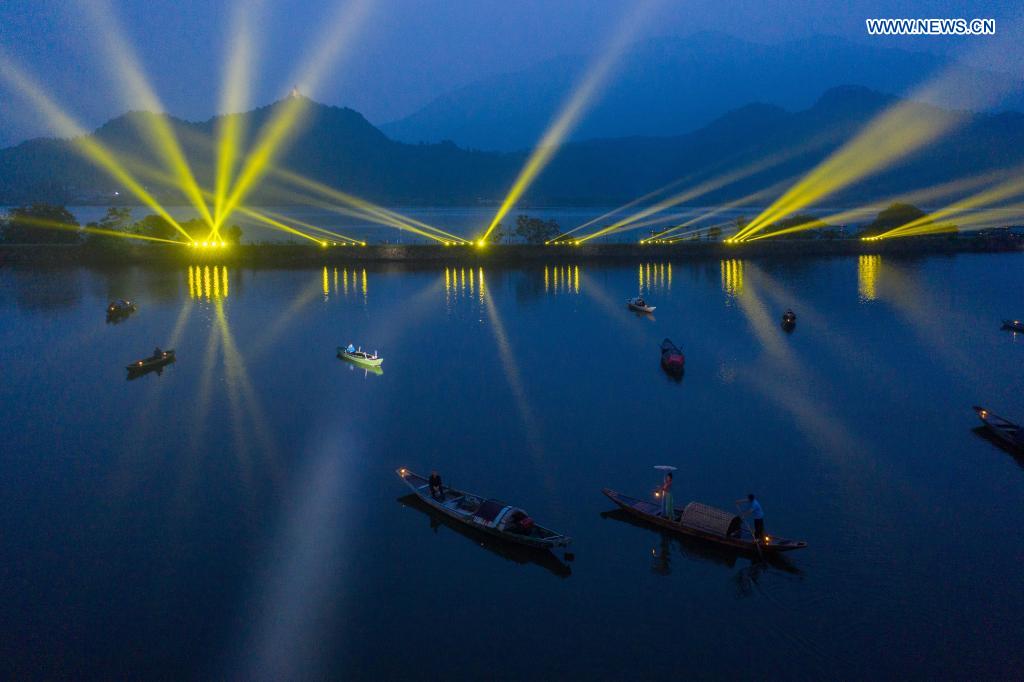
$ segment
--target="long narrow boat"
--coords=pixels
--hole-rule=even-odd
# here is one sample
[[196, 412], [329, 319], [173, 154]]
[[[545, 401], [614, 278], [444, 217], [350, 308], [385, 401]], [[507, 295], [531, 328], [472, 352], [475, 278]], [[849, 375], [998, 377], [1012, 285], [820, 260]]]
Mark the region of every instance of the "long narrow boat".
[[628, 513], [652, 524], [689, 536], [698, 538], [748, 552], [756, 552], [758, 544], [763, 553], [778, 553], [804, 548], [808, 543], [767, 534], [759, 544], [738, 515], [697, 502], [691, 502], [683, 508], [675, 507], [673, 520], [661, 515], [661, 505], [624, 495], [606, 488], [601, 491], [619, 507]]
[[653, 313], [657, 307], [648, 305], [645, 300], [639, 297], [638, 297], [627, 300], [627, 306], [632, 310], [644, 313]]
[[978, 406], [973, 407], [982, 422], [990, 433], [1004, 443], [1019, 452], [1024, 452], [1024, 433], [1021, 426], [1004, 418], [994, 414], [985, 408]]
[[660, 346], [661, 352], [661, 365], [665, 371], [677, 377], [682, 375], [685, 367], [685, 357], [683, 353], [670, 339], [665, 338]]
[[568, 536], [533, 523], [523, 510], [494, 499], [490, 499], [445, 486], [441, 498], [431, 495], [428, 479], [402, 467], [395, 472], [422, 501], [450, 517], [484, 533], [516, 543], [536, 548], [547, 549], [566, 546], [572, 541]]
[[338, 357], [363, 366], [376, 368], [381, 366], [384, 359], [378, 356], [376, 352], [372, 355], [365, 351], [361, 350], [348, 350], [348, 348], [339, 346], [337, 350]]
[[140, 373], [159, 368], [171, 363], [175, 361], [175, 350], [171, 349], [136, 361], [126, 366], [129, 373]]
[[476, 545], [504, 559], [521, 565], [534, 564], [561, 578], [569, 577], [572, 573], [570, 564], [562, 561], [550, 551], [508, 542], [477, 530], [469, 525], [457, 521], [426, 502], [418, 494], [408, 493], [397, 500], [404, 507], [423, 514], [429, 518], [431, 528], [436, 528], [442, 525], [459, 535], [470, 540]]

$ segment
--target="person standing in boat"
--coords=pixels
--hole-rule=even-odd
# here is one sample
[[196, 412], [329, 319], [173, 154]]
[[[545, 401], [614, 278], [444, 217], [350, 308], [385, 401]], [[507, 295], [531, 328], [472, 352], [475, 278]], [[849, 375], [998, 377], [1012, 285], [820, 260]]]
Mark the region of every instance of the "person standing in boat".
[[763, 539], [764, 535], [764, 515], [762, 507], [756, 497], [753, 493], [749, 493], [746, 499], [737, 500], [737, 505], [746, 504], [746, 511], [741, 512], [741, 517], [752, 516], [754, 524], [754, 536], [759, 540]]
[[672, 471], [667, 471], [662, 484], [659, 489], [659, 494], [662, 500], [662, 513], [665, 518], [674, 521], [674, 504], [671, 490], [673, 479], [673, 475]]
[[428, 480], [430, 495], [439, 500], [443, 500], [444, 496], [441, 477], [436, 470], [433, 470]]

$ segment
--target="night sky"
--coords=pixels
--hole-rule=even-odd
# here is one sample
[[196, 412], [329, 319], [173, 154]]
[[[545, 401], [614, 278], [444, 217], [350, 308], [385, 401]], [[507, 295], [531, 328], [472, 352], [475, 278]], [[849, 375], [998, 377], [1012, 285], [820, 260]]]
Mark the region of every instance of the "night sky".
[[[615, 0], [381, 0], [373, 3], [351, 46], [312, 95], [316, 100], [355, 108], [377, 125], [410, 114], [437, 96], [485, 76], [521, 69], [554, 55], [597, 52], [629, 7]], [[1024, 67], [1019, 28], [1024, 7], [1021, 3], [852, 1], [843, 3], [747, 0], [731, 2], [687, 2], [662, 0], [638, 38], [687, 35], [704, 30], [722, 31], [755, 42], [774, 43], [818, 34], [837, 35], [853, 41], [887, 41], [894, 46], [945, 53], [990, 69], [1019, 73]], [[33, 74], [51, 96], [89, 128], [138, 105], [115, 86], [116, 73], [101, 47], [104, 33], [91, 18], [86, 3], [97, 0], [7, 0], [0, 4], [0, 49]], [[218, 113], [223, 68], [233, 32], [236, 3], [192, 0], [126, 0], [110, 3], [154, 88], [170, 113], [189, 119], [204, 119]], [[309, 0], [299, 3], [269, 0], [238, 4], [253, 23], [257, 55], [250, 104], [265, 104], [288, 93], [294, 72], [340, 5], [336, 0]], [[865, 35], [865, 17], [992, 17], [998, 21], [996, 38], [875, 38]], [[28, 105], [0, 82], [0, 146], [51, 132]]]

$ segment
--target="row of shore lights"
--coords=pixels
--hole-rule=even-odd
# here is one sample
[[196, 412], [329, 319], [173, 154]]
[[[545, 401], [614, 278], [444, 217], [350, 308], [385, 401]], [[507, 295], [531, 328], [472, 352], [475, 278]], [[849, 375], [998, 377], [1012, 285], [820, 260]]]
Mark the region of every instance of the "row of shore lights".
[[[195, 248], [224, 248], [228, 246], [227, 242], [221, 241], [210, 241], [198, 242], [194, 241], [189, 243], [189, 246]], [[320, 246], [325, 248], [329, 247], [346, 246], [367, 246], [366, 242], [351, 243], [328, 241], [319, 242]]]

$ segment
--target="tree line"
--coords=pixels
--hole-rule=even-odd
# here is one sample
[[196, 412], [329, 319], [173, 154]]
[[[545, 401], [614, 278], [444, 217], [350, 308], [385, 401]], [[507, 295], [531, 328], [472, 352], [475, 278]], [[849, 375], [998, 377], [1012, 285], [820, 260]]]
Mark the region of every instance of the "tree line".
[[[6, 217], [0, 219], [0, 242], [11, 244], [50, 244], [85, 245], [104, 248], [121, 248], [131, 241], [125, 237], [145, 237], [175, 241], [184, 241], [184, 235], [165, 217], [155, 214], [149, 214], [135, 221], [130, 208], [111, 206], [99, 221], [90, 222], [83, 226], [66, 207], [41, 203], [13, 208]], [[189, 235], [209, 235], [209, 227], [197, 218], [179, 223]], [[233, 224], [220, 231], [220, 239], [230, 244], [238, 244], [242, 236], [242, 228]]]

